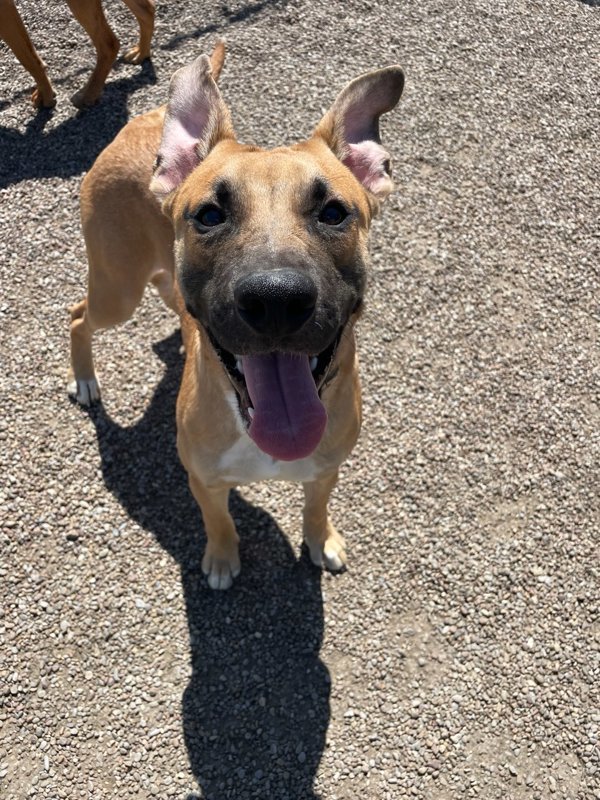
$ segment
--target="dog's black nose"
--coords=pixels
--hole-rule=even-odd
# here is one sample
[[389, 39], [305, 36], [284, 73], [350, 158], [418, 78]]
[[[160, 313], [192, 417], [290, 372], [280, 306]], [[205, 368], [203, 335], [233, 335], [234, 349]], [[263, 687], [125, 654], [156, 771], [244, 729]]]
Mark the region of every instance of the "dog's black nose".
[[301, 328], [311, 317], [315, 308], [317, 297], [317, 288], [309, 276], [302, 272], [290, 269], [277, 269], [261, 272], [256, 272], [239, 279], [234, 290], [234, 298], [239, 316], [252, 328], [260, 334], [276, 335], [280, 336], [292, 334]]

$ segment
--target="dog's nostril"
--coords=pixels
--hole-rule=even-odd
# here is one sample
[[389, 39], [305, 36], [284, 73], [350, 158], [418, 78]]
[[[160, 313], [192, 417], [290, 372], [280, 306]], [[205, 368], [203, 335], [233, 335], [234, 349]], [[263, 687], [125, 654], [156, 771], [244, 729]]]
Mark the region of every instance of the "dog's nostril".
[[248, 325], [256, 330], [261, 330], [266, 327], [268, 320], [268, 312], [266, 306], [262, 303], [260, 299], [254, 296], [244, 295], [238, 302], [237, 306], [239, 315]]
[[259, 297], [254, 294], [245, 293], [240, 296], [237, 303], [239, 311], [251, 318], [266, 315], [266, 307]]
[[238, 313], [242, 320], [259, 333], [271, 335], [286, 335], [297, 331], [310, 319], [316, 306], [317, 290], [313, 282], [306, 274], [293, 270], [280, 269], [267, 272], [254, 273], [239, 280], [235, 288], [234, 295]]
[[313, 312], [315, 307], [315, 298], [307, 294], [303, 295], [305, 296], [295, 298], [290, 301], [287, 306], [287, 314], [290, 319], [298, 324], [298, 329], [302, 325], [309, 319]]

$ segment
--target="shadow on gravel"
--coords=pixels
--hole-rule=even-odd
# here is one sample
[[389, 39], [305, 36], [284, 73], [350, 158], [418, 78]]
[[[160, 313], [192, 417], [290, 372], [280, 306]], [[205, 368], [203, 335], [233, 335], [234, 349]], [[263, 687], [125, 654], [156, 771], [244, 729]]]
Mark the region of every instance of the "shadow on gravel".
[[[2, 155], [0, 162], [0, 189], [27, 179], [56, 177], [67, 178], [87, 171], [101, 150], [111, 141], [128, 120], [127, 97], [143, 87], [156, 83], [155, 71], [150, 61], [146, 61], [134, 76], [109, 81], [100, 100], [96, 106], [79, 113], [73, 107], [73, 114], [61, 124], [44, 134], [44, 129], [54, 113], [52, 109], [43, 109], [36, 113], [32, 110], [32, 115], [25, 132], [0, 125], [0, 148]], [[70, 102], [65, 98], [61, 98], [61, 102]]]
[[330, 674], [318, 656], [324, 632], [320, 572], [312, 566], [305, 553], [299, 560], [270, 514], [245, 502], [240, 495], [232, 491], [231, 508], [241, 536], [242, 573], [231, 590], [221, 593], [209, 590], [200, 568], [204, 542], [200, 513], [187, 487], [186, 474], [178, 460], [175, 441], [175, 401], [181, 377], [180, 334], [176, 333], [154, 346], [155, 351], [168, 367], [142, 419], [129, 429], [118, 426], [99, 405], [88, 412], [96, 428], [104, 482], [134, 520], [150, 532], [180, 565], [190, 637], [192, 676], [183, 697], [182, 710], [184, 733], [191, 766], [207, 800], [262, 798], [309, 800], [317, 798], [311, 786], [322, 754], [329, 720]]
[[206, 35], [222, 32], [227, 26], [248, 20], [269, 8], [283, 8], [288, 4], [288, 0], [260, 0], [259, 2], [243, 4], [240, 9], [234, 10], [225, 3], [221, 4], [220, 11], [223, 18], [223, 22], [212, 22], [187, 33], [176, 35], [160, 47], [164, 50], [174, 50], [184, 42], [198, 39]]
[[[127, 97], [145, 85], [157, 83], [152, 61], [145, 61], [138, 72], [131, 77], [108, 80], [98, 105], [79, 113], [74, 112], [67, 120], [45, 134], [44, 129], [54, 113], [53, 109], [43, 109], [33, 114], [24, 132], [3, 125], [0, 118], [0, 189], [27, 179], [57, 177], [66, 178], [83, 173], [89, 169], [98, 155], [114, 138], [128, 120]], [[260, 0], [254, 3], [244, 3], [236, 10], [224, 2], [219, 9], [219, 20], [175, 36], [159, 47], [164, 50], [174, 50], [186, 41], [200, 39], [206, 35], [225, 31], [229, 26], [246, 21], [270, 8], [284, 8], [289, 0]], [[30, 102], [24, 98], [32, 92], [30, 87], [15, 94], [11, 101], [0, 101], [0, 113], [16, 102]], [[63, 78], [52, 76], [55, 86], [71, 82], [75, 76], [88, 72], [87, 67]], [[116, 65], [117, 70], [125, 63], [121, 60]], [[60, 102], [68, 103], [67, 98], [61, 97]], [[31, 79], [25, 75], [24, 80], [31, 83]]]

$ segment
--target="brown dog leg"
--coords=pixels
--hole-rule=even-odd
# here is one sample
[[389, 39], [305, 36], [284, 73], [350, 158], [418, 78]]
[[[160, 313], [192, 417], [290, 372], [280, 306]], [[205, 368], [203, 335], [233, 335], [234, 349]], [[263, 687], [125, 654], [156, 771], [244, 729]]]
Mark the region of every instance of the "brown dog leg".
[[13, 0], [0, 0], [0, 38], [4, 40], [22, 65], [33, 77], [37, 87], [32, 94], [31, 99], [35, 108], [46, 107], [53, 107], [56, 103], [56, 96], [46, 72], [46, 68], [35, 49], [15, 5]]
[[73, 15], [86, 31], [95, 46], [97, 57], [96, 65], [85, 87], [73, 95], [71, 100], [76, 107], [81, 108], [92, 105], [97, 102], [102, 93], [107, 76], [117, 56], [119, 48], [119, 41], [108, 24], [103, 12], [100, 0], [66, 0]]
[[124, 0], [125, 3], [135, 16], [138, 22], [140, 31], [139, 43], [125, 54], [124, 60], [130, 63], [137, 64], [142, 63], [145, 59], [150, 57], [151, 47], [151, 41], [154, 27], [155, 7], [154, 0]]
[[89, 277], [88, 296], [78, 304], [71, 308], [71, 371], [67, 392], [86, 407], [100, 398], [100, 388], [94, 367], [92, 351], [92, 338], [95, 331], [115, 326], [128, 320], [133, 314], [143, 295], [148, 276], [141, 270], [128, 274], [124, 269], [120, 272], [111, 268], [112, 264], [108, 263], [100, 257], [93, 257], [91, 253], [98, 252], [88, 240]]
[[346, 563], [345, 543], [343, 538], [336, 530], [328, 517], [327, 504], [331, 493], [337, 481], [338, 475], [337, 471], [330, 475], [313, 482], [304, 483], [305, 503], [303, 513], [303, 531], [304, 539], [309, 549], [311, 560], [318, 566], [324, 566], [331, 570], [336, 571], [342, 569]]
[[183, 303], [180, 299], [175, 283], [172, 270], [166, 269], [157, 271], [151, 278], [150, 281], [158, 291], [164, 303], [177, 314], [181, 314], [184, 307]]
[[92, 352], [92, 338], [94, 330], [90, 325], [86, 298], [76, 305], [70, 308], [71, 320], [71, 371], [67, 390], [70, 395], [76, 398], [79, 403], [86, 407], [100, 399], [100, 387], [95, 373]]
[[207, 537], [207, 543], [201, 569], [208, 578], [209, 586], [214, 589], [227, 589], [232, 585], [233, 579], [240, 573], [240, 564], [238, 543], [239, 539], [233, 520], [228, 509], [228, 500], [230, 487], [208, 488], [190, 473], [189, 478], [190, 488], [201, 510]]

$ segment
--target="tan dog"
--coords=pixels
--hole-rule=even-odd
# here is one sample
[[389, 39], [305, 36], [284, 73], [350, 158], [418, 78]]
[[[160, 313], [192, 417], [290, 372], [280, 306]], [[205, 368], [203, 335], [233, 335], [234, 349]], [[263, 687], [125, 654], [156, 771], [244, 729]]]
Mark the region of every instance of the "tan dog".
[[[107, 76], [118, 54], [119, 42], [107, 22], [102, 9], [101, 0], [66, 0], [73, 15], [87, 32], [95, 47], [97, 55], [97, 63], [85, 87], [70, 98], [78, 108], [93, 105], [102, 93]], [[34, 78], [36, 86], [31, 99], [35, 107], [53, 107], [56, 102], [56, 95], [47, 74], [46, 68], [33, 45], [13, 0], [0, 0], [0, 39], [4, 40], [24, 67]], [[155, 10], [154, 0], [123, 0], [138, 20], [140, 31], [139, 43], [124, 56], [124, 60], [137, 65], [150, 56], [150, 45], [153, 31]]]
[[220, 44], [210, 59], [205, 55], [176, 73], [171, 82], [168, 105], [131, 121], [98, 159], [82, 183], [82, 219], [89, 261], [89, 294], [72, 312], [72, 362], [74, 377], [69, 390], [84, 405], [100, 398], [91, 353], [92, 332], [129, 319], [149, 282], [154, 283], [169, 306], [179, 311], [187, 357], [177, 405], [178, 451], [189, 476], [190, 487], [202, 511], [208, 541], [202, 565], [211, 587], [226, 589], [239, 572], [238, 537], [227, 505], [231, 487], [263, 479], [301, 480], [305, 491], [303, 534], [313, 561], [336, 571], [345, 565], [344, 541], [329, 519], [326, 506], [341, 464], [355, 445], [361, 422], [360, 392], [353, 326], [361, 311], [366, 280], [368, 231], [373, 214], [392, 187], [389, 156], [380, 144], [378, 118], [397, 104], [403, 88], [403, 72], [396, 65], [361, 76], [344, 88], [309, 140], [268, 151], [236, 142], [227, 108], [215, 83], [225, 52]]

